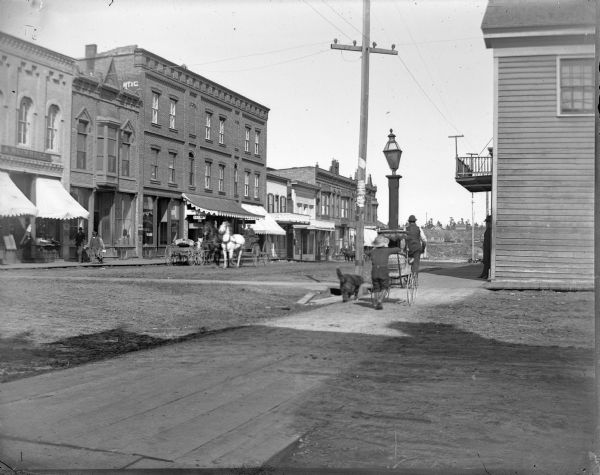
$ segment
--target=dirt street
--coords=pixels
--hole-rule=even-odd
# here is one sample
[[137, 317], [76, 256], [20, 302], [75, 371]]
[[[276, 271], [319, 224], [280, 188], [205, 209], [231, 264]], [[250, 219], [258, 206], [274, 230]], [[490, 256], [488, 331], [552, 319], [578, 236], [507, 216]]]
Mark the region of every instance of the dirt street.
[[[585, 466], [593, 427], [593, 293], [487, 291], [473, 282], [481, 266], [466, 266], [458, 273], [473, 289], [461, 296], [459, 289], [436, 292], [435, 285], [457, 266], [431, 265], [422, 273], [422, 290], [416, 305], [409, 308], [401, 297], [386, 303], [383, 313], [374, 312], [367, 299], [347, 304], [337, 303], [317, 309], [295, 303], [307, 292], [299, 282], [335, 281], [335, 264], [277, 265], [234, 272], [189, 268], [66, 269], [48, 270], [34, 278], [29, 271], [0, 272], [4, 321], [2, 340], [5, 355], [22, 355], [12, 368], [4, 364], [5, 381], [30, 373], [32, 365], [39, 371], [90, 361], [179, 339], [186, 351], [218, 345], [251, 355], [258, 348], [268, 349], [269, 358], [289, 362], [281, 369], [314, 378], [315, 384], [289, 408], [290, 424], [301, 437], [270, 458], [267, 464], [297, 468], [321, 467], [440, 470], [444, 473], [472, 470], [476, 473], [580, 473]], [[247, 272], [254, 280], [298, 282], [298, 287], [234, 285], [225, 290], [217, 286], [167, 283], [168, 279], [243, 279]], [[233, 331], [209, 333], [229, 326], [243, 326]], [[165, 284], [143, 281], [164, 278]], [[345, 328], [339, 315], [347, 315]], [[341, 264], [349, 271], [352, 264]]]

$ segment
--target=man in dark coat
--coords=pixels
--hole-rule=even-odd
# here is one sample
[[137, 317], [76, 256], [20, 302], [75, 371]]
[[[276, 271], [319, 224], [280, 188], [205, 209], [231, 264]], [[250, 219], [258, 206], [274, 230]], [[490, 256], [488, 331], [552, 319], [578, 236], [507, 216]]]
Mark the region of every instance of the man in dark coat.
[[408, 219], [408, 224], [406, 228], [406, 244], [408, 251], [409, 262], [411, 265], [411, 269], [413, 273], [418, 274], [420, 265], [420, 258], [425, 249], [427, 243], [427, 239], [423, 231], [416, 223], [417, 219], [414, 215], [410, 215]]
[[481, 278], [488, 279], [489, 274], [491, 265], [491, 255], [492, 233], [492, 219], [490, 215], [488, 215], [485, 220], [486, 224], [486, 229], [484, 233], [483, 248], [483, 269], [482, 274], [478, 277]]

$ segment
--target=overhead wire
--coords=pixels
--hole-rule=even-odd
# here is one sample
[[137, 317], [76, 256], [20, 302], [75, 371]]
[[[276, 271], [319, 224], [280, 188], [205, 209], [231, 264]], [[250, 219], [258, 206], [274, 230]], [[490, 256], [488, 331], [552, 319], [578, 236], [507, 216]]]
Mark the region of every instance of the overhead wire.
[[308, 6], [324, 20], [332, 26], [339, 32], [345, 36], [347, 38], [352, 41], [353, 39], [342, 30], [336, 25], [327, 18], [312, 5], [306, 0], [302, 0], [303, 4], [304, 3]]
[[325, 43], [321, 41], [319, 42], [311, 43], [273, 50], [236, 56], [206, 62], [189, 64], [188, 66], [201, 66], [242, 59], [273, 54], [290, 51], [296, 49], [321, 45]]

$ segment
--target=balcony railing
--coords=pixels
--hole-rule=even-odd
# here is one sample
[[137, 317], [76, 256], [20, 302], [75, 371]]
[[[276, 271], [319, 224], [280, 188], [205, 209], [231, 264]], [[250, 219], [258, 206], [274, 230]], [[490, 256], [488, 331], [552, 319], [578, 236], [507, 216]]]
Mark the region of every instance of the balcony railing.
[[458, 184], [464, 187], [471, 192], [491, 191], [492, 181], [492, 156], [480, 156], [476, 155], [465, 157], [456, 157], [456, 173], [455, 178]]

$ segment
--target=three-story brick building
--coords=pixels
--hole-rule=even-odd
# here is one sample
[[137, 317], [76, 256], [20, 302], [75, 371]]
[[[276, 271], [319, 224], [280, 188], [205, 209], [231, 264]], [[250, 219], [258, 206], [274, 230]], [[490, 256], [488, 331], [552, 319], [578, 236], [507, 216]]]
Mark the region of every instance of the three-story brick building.
[[266, 155], [268, 108], [151, 52], [134, 46], [125, 46], [98, 54], [93, 47], [86, 48], [87, 56], [82, 62], [110, 57], [124, 87], [138, 95], [143, 100], [137, 127], [140, 183], [138, 213], [142, 218], [138, 230], [143, 256], [155, 256], [176, 238], [187, 237], [194, 239], [198, 237], [199, 220], [210, 219], [218, 223], [224, 219], [233, 220], [235, 232], [239, 232], [244, 221], [257, 218], [241, 207], [241, 203], [264, 205], [266, 192]]

